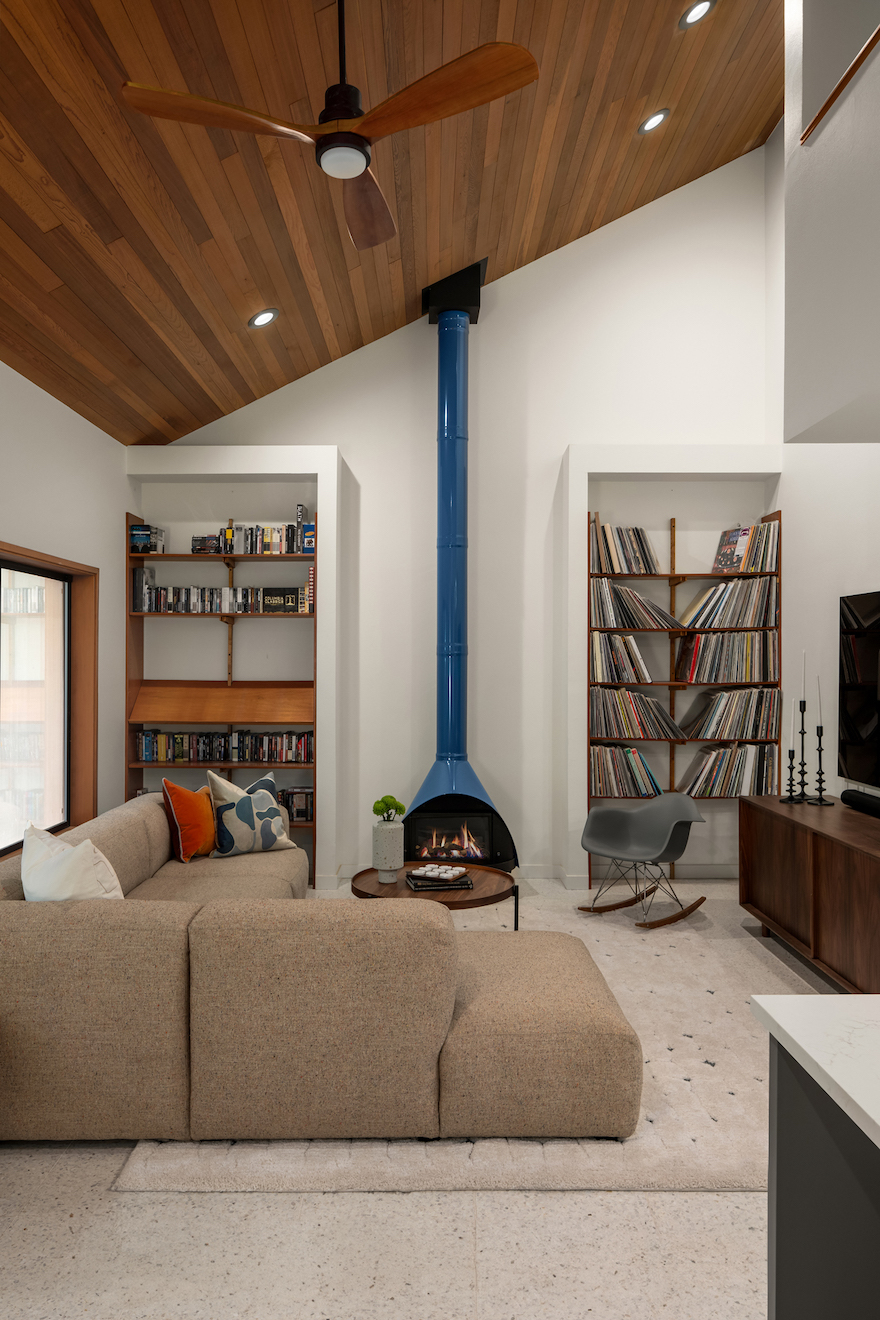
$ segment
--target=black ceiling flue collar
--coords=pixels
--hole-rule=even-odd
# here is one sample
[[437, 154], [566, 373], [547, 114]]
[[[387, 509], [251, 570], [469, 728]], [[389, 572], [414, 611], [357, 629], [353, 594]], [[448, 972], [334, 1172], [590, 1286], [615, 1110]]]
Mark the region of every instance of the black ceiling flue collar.
[[422, 314], [428, 313], [430, 324], [436, 324], [440, 313], [447, 311], [463, 311], [469, 315], [471, 323], [478, 322], [480, 307], [480, 289], [484, 283], [488, 257], [422, 289]]

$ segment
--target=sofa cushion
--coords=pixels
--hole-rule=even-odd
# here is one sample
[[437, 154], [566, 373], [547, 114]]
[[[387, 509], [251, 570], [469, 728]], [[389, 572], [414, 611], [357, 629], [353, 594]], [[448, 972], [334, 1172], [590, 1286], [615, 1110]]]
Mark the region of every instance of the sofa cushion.
[[24, 833], [21, 861], [21, 878], [26, 901], [56, 901], [102, 899], [120, 900], [124, 898], [116, 873], [99, 849], [88, 839], [74, 845], [29, 823]]
[[290, 849], [296, 846], [289, 839], [282, 820], [278, 805], [274, 774], [269, 772], [246, 788], [242, 788], [208, 770], [207, 775], [215, 814], [216, 834], [216, 847], [211, 856], [225, 857], [277, 849]]
[[189, 1058], [188, 979], [188, 926], [198, 909], [194, 904], [136, 904], [124, 902], [42, 903], [0, 902], [0, 1140], [188, 1139]]
[[459, 978], [453, 1022], [440, 1056], [440, 1112], [442, 1137], [628, 1137], [637, 1126], [642, 1082], [641, 1044], [581, 940], [559, 932], [458, 932]]
[[194, 857], [210, 855], [215, 845], [216, 836], [213, 805], [209, 788], [206, 784], [194, 792], [163, 778], [162, 783], [163, 804], [168, 818], [173, 853], [177, 861], [187, 863]]
[[339, 901], [291, 902], [221, 902], [205, 904], [190, 928], [192, 1089], [191, 1124], [193, 1139], [418, 1138], [439, 1135], [437, 1059], [451, 1019], [456, 983], [456, 954], [452, 921], [446, 908], [432, 903]]
[[132, 899], [169, 900], [203, 903], [216, 899], [271, 898], [276, 899], [305, 898], [308, 884], [308, 856], [299, 848], [283, 851], [236, 856], [229, 858], [195, 858], [186, 864], [172, 859], [125, 897]]

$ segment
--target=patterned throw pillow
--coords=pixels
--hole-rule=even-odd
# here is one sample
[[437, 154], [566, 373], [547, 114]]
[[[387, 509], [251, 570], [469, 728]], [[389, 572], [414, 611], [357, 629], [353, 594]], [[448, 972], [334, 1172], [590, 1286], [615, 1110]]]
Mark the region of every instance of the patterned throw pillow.
[[287, 837], [276, 797], [274, 774], [269, 773], [244, 790], [210, 771], [207, 771], [215, 815], [216, 829], [216, 847], [211, 857], [227, 857], [254, 852], [297, 847]]
[[207, 785], [194, 792], [162, 778], [163, 801], [170, 828], [173, 851], [177, 860], [186, 863], [197, 857], [210, 855], [216, 844], [213, 805], [209, 789]]

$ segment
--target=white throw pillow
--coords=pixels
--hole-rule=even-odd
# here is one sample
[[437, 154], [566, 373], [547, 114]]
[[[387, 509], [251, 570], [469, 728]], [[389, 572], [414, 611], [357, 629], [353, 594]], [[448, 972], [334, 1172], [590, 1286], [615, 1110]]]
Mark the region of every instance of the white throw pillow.
[[24, 834], [21, 864], [21, 877], [25, 898], [29, 901], [55, 901], [77, 899], [124, 899], [123, 893], [116, 872], [108, 860], [89, 839], [74, 846], [29, 822]]

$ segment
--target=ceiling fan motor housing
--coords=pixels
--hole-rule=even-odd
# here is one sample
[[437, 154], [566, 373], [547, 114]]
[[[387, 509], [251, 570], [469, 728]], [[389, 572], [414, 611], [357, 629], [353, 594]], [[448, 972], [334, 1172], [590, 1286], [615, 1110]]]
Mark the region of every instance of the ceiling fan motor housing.
[[369, 167], [371, 156], [370, 144], [365, 138], [357, 134], [348, 132], [339, 132], [322, 136], [316, 140], [316, 159], [322, 170], [331, 177], [343, 179], [357, 177]]
[[[352, 132], [340, 132], [319, 137], [316, 142], [316, 159], [323, 171], [332, 177], [345, 179], [357, 177], [369, 167], [371, 156], [370, 144], [366, 138]], [[319, 117], [320, 124], [340, 120], [347, 120], [362, 117], [363, 113], [360, 91], [357, 87], [343, 82], [329, 87], [325, 93], [325, 106]]]

